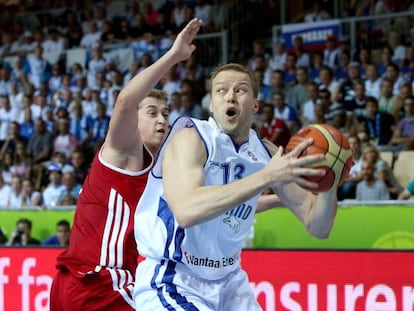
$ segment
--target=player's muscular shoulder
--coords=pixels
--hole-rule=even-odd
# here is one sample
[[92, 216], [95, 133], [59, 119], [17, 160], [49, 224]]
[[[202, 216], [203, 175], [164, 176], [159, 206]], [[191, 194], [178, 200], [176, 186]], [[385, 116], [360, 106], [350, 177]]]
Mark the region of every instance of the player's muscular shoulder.
[[182, 129], [176, 133], [171, 142], [172, 145], [184, 148], [192, 148], [190, 149], [196, 148], [202, 145], [202, 141], [200, 137], [195, 128], [184, 128]]
[[188, 160], [192, 157], [192, 160], [197, 162], [202, 161], [206, 159], [206, 148], [200, 136], [195, 128], [184, 128], [175, 134], [171, 142], [167, 146], [166, 154], [171, 153], [176, 156], [180, 155]]

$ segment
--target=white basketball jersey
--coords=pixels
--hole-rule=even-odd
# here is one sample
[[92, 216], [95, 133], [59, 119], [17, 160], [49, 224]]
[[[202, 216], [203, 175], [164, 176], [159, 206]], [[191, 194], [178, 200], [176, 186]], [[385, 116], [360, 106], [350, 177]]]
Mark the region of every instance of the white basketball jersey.
[[146, 188], [139, 202], [135, 217], [135, 233], [139, 252], [142, 256], [160, 261], [164, 259], [184, 265], [200, 278], [215, 280], [223, 277], [240, 266], [240, 252], [243, 242], [248, 235], [253, 224], [258, 196], [246, 201], [220, 216], [208, 221], [186, 229], [181, 228], [177, 222], [165, 199], [162, 182], [161, 165], [165, 146], [174, 134], [179, 130], [185, 127], [195, 127], [205, 145], [207, 156], [207, 160], [204, 167], [206, 185], [222, 185], [250, 175], [263, 168], [269, 161], [271, 156], [267, 149], [254, 131], [250, 129], [249, 140], [240, 146], [236, 146], [228, 135], [220, 131], [213, 117], [207, 121], [185, 118], [180, 118], [174, 125], [160, 152], [156, 163], [149, 177]]

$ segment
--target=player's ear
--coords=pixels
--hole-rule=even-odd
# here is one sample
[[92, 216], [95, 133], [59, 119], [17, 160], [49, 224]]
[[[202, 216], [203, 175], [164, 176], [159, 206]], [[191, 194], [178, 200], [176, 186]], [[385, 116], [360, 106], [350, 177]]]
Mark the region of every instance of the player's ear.
[[260, 106], [260, 102], [257, 98], [253, 100], [255, 101], [254, 102], [252, 108], [253, 112], [256, 113], [259, 111]]

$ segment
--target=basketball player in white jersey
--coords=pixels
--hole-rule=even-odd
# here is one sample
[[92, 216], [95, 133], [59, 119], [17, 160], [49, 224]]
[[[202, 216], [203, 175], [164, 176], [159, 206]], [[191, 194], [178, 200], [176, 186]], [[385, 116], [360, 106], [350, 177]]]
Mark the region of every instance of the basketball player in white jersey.
[[174, 124], [153, 168], [135, 214], [135, 232], [139, 253], [146, 258], [137, 268], [137, 280], [133, 292], [136, 309], [141, 311], [166, 310], [202, 310], [253, 311], [261, 309], [249, 287], [248, 277], [239, 264], [243, 242], [252, 227], [259, 196], [265, 189], [272, 188], [279, 198], [282, 205], [290, 209], [305, 226], [310, 234], [319, 238], [327, 238], [332, 227], [337, 208], [336, 189], [317, 194], [304, 190], [301, 185], [311, 189], [317, 185], [306, 180], [302, 176], [324, 176], [324, 171], [307, 168], [310, 164], [323, 159], [322, 155], [298, 157], [302, 151], [312, 143], [312, 139], [304, 141], [288, 154], [283, 154], [283, 148], [261, 140], [251, 128], [253, 116], [259, 109], [258, 95], [258, 84], [253, 74], [243, 66], [235, 64], [221, 66], [212, 76], [212, 84], [210, 110], [213, 116], [207, 121], [181, 118]]

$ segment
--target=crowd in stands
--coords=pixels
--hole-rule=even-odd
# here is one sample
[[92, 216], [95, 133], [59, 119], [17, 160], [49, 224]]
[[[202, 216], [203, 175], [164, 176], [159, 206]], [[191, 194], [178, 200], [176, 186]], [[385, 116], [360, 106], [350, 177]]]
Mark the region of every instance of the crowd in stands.
[[[105, 136], [116, 97], [126, 82], [150, 64], [169, 48], [177, 32], [194, 16], [204, 19], [203, 32], [212, 32], [227, 28], [232, 1], [177, 0], [167, 1], [161, 8], [154, 8], [152, 2], [129, 1], [122, 14], [110, 17], [103, 3], [98, 1], [93, 3], [56, 1], [56, 7], [51, 10], [51, 3], [33, 1], [31, 9], [24, 0], [8, 6], [2, 5], [2, 30], [0, 42], [0, 208], [15, 210], [36, 206], [49, 209], [75, 205], [83, 182], [94, 154]], [[287, 51], [282, 39], [269, 48], [263, 40], [254, 40], [251, 49], [251, 57], [244, 60], [260, 82], [259, 98], [262, 107], [253, 124], [260, 136], [285, 147], [292, 134], [306, 124], [327, 123], [339, 128], [348, 138], [353, 151], [354, 164], [348, 179], [338, 190], [338, 200], [354, 199], [364, 201], [398, 199], [408, 199], [414, 195], [414, 180], [407, 185], [401, 185], [389, 164], [381, 158], [381, 151], [391, 151], [396, 155], [403, 150], [414, 150], [414, 41], [398, 28], [388, 24], [383, 26], [385, 42], [380, 49], [380, 57], [375, 59], [372, 49], [362, 44], [359, 50], [355, 51], [334, 36], [328, 36], [323, 51], [308, 51], [301, 36], [294, 39], [294, 49]], [[189, 60], [178, 65], [162, 78], [158, 86], [169, 94], [170, 124], [183, 115], [204, 119], [209, 117], [210, 68], [204, 67], [195, 54]], [[71, 225], [65, 220], [56, 223], [56, 234], [41, 242], [31, 236], [32, 222], [23, 217], [16, 224], [16, 229], [8, 234], [0, 228], [0, 245], [22, 246], [31, 245], [66, 246]], [[414, 9], [413, 5], [405, 7], [397, 1], [348, 1], [347, 16], [360, 16]], [[118, 69], [113, 60], [104, 56], [104, 46], [126, 44], [134, 50], [134, 59], [128, 71]], [[333, 15], [322, 8], [316, 0], [312, 10], [303, 16], [304, 23], [329, 19]], [[65, 50], [82, 47], [88, 51], [85, 62], [66, 66]], [[53, 63], [43, 56], [48, 53], [56, 53], [60, 56]], [[367, 30], [375, 25], [367, 23]]]
[[27, 218], [21, 218], [16, 221], [16, 226], [11, 233], [9, 238], [2, 228], [0, 228], [0, 245], [15, 246], [23, 247], [28, 246], [36, 246], [59, 247], [64, 247], [68, 246], [71, 227], [69, 222], [66, 220], [61, 220], [56, 223], [56, 232], [52, 235], [41, 241], [32, 236], [32, 227], [33, 225], [31, 220]]
[[[26, 14], [24, 20], [15, 20], [0, 35], [0, 204], [2, 208], [17, 209], [27, 206], [39, 206], [45, 209], [76, 204], [78, 194], [94, 154], [104, 139], [115, 100], [121, 89], [135, 74], [148, 66], [170, 46], [176, 33], [194, 16], [203, 18], [203, 32], [216, 31], [227, 26], [228, 1], [177, 1], [168, 1], [160, 8], [154, 8], [151, 1], [129, 1], [124, 13], [110, 18], [106, 9], [100, 2], [87, 6], [77, 2], [43, 14]], [[356, 52], [333, 36], [326, 37], [326, 47], [319, 51], [308, 51], [302, 37], [296, 36], [293, 50], [286, 50], [283, 41], [277, 41], [275, 47], [266, 46], [265, 41], [255, 40], [252, 45], [250, 58], [244, 61], [255, 74], [260, 83], [259, 98], [262, 108], [253, 123], [259, 135], [285, 147], [292, 134], [305, 125], [315, 123], [327, 123], [336, 127], [348, 136], [354, 151], [355, 165], [348, 180], [339, 191], [339, 199], [377, 200], [402, 197], [405, 185], [400, 185], [391, 168], [379, 158], [380, 151], [389, 150], [396, 152], [414, 149], [414, 45], [395, 28], [390, 27], [386, 34], [387, 41], [382, 48], [380, 59], [375, 60], [370, 49], [363, 47]], [[199, 63], [196, 52], [189, 60], [174, 67], [156, 86], [169, 93], [170, 123], [184, 115], [205, 119], [209, 116], [210, 69]], [[104, 45], [121, 43], [128, 43], [135, 52], [130, 71], [121, 71], [112, 60], [104, 56]], [[66, 49], [83, 47], [88, 51], [85, 63], [76, 63], [67, 69], [64, 54]], [[51, 63], [43, 55], [49, 52], [62, 53], [55, 63]], [[315, 14], [319, 9], [316, 5], [314, 15], [306, 15], [305, 20], [328, 17]], [[24, 1], [16, 7], [25, 7]], [[386, 4], [390, 1], [375, 1]]]

